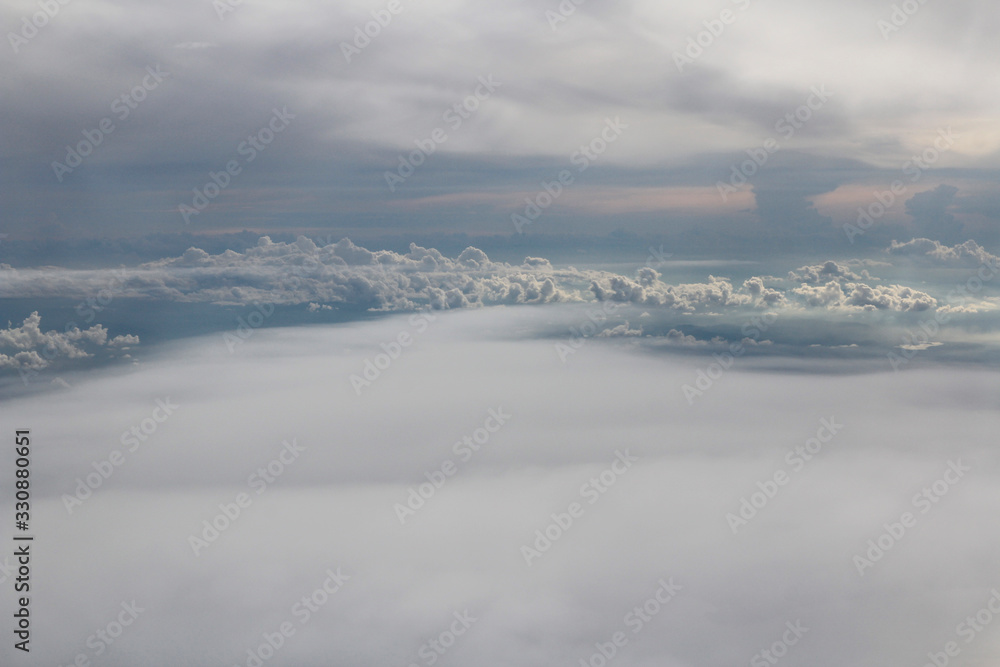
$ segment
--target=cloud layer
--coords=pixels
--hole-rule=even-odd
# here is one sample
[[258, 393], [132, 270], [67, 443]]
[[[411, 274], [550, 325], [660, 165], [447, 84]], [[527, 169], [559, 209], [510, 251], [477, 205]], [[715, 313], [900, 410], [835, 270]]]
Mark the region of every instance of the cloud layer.
[[[303, 236], [293, 243], [275, 242], [266, 236], [242, 253], [230, 249], [214, 255], [193, 246], [179, 256], [113, 270], [18, 269], [0, 265], [0, 297], [38, 300], [81, 299], [62, 332], [42, 334], [38, 312], [23, 327], [12, 327], [4, 334], [3, 371], [73, 368], [75, 360], [92, 357], [76, 341], [107, 349], [136, 345], [138, 321], [125, 315], [107, 321], [124, 333], [109, 340], [104, 325], [82, 330], [74, 320], [103, 320], [111, 303], [119, 309], [205, 306], [218, 312], [201, 330], [227, 329], [238, 334], [264, 326], [354, 319], [363, 315], [510, 306], [541, 306], [583, 337], [637, 338], [644, 343], [681, 344], [674, 347], [742, 341], [759, 317], [781, 318], [773, 354], [806, 354], [814, 345], [848, 348], [867, 355], [889, 346], [948, 342], [974, 346], [991, 345], [989, 338], [970, 336], [971, 330], [995, 330], [998, 304], [992, 281], [1000, 271], [998, 258], [973, 241], [950, 247], [925, 238], [893, 243], [880, 260], [829, 260], [788, 270], [783, 277], [751, 273], [757, 267], [715, 263], [734, 277], [703, 273], [703, 281], [690, 281], [700, 270], [700, 264], [653, 257], [631, 274], [558, 265], [542, 257], [526, 257], [520, 264], [493, 261], [481, 250], [471, 246], [451, 257], [435, 249], [411, 244], [408, 252], [369, 250], [346, 239], [321, 246]], [[225, 316], [227, 309], [254, 309], [253, 322]], [[563, 335], [566, 330], [551, 326], [532, 335]], [[551, 310], [558, 305], [589, 307], [592, 311]], [[64, 314], [54, 309], [49, 326], [59, 325]], [[166, 324], [168, 335], [186, 335], [183, 330]], [[277, 306], [286, 315], [271, 320]], [[933, 337], [915, 344], [915, 337]], [[102, 354], [101, 362], [116, 355]]]
[[[33, 586], [38, 660], [66, 665], [80, 652], [95, 660], [97, 636], [132, 600], [144, 611], [99, 658], [107, 666], [165, 663], [239, 665], [287, 620], [295, 631], [266, 664], [311, 666], [331, 663], [427, 664], [432, 645], [465, 611], [477, 620], [439, 658], [443, 664], [579, 664], [622, 630], [627, 638], [614, 661], [621, 665], [744, 665], [781, 640], [789, 622], [808, 629], [788, 651], [788, 660], [818, 666], [919, 664], [954, 639], [967, 660], [988, 662], [1000, 646], [988, 630], [966, 644], [955, 628], [988, 603], [995, 586], [996, 535], [981, 528], [1000, 508], [996, 453], [981, 436], [996, 430], [996, 374], [970, 370], [854, 375], [762, 371], [743, 358], [690, 406], [683, 391], [705, 368], [702, 360], [640, 355], [593, 343], [562, 363], [552, 341], [512, 341], [504, 334], [547, 318], [542, 310], [496, 309], [441, 314], [422, 332], [405, 316], [362, 325], [262, 330], [232, 355], [217, 335], [174, 346], [132, 373], [91, 374], [70, 390], [3, 405], [32, 429], [35, 445], [34, 522], [46, 548], [37, 550]], [[242, 493], [251, 501], [197, 556], [191, 539]], [[292, 611], [338, 570], [350, 578], [307, 617]], [[349, 379], [377, 360], [379, 376], [358, 396]], [[386, 366], [377, 358], [404, 331], [414, 340]], [[582, 509], [567, 529], [547, 528], [576, 501]], [[917, 521], [897, 538], [883, 537], [906, 511]], [[97, 472], [116, 450], [125, 459], [106, 480]], [[66, 502], [89, 477], [96, 487], [79, 505]], [[661, 580], [680, 586], [668, 604], [647, 603], [663, 593]], [[970, 469], [941, 490], [951, 461]], [[942, 497], [913, 504], [925, 488]], [[397, 505], [417, 507], [401, 524]], [[634, 608], [646, 608], [647, 620], [638, 625]], [[542, 553], [528, 565], [523, 547]], [[535, 531], [555, 535], [547, 547]]]
[[[371, 251], [346, 239], [320, 247], [304, 236], [294, 243], [273, 242], [262, 236], [256, 246], [241, 253], [230, 250], [215, 256], [193, 246], [182, 255], [118, 271], [15, 270], [7, 266], [1, 274], [0, 297], [81, 297], [120, 274], [115, 290], [120, 296], [244, 305], [256, 302], [295, 304], [311, 302], [362, 306], [377, 310], [449, 309], [507, 304], [535, 304], [589, 300], [621, 302], [690, 312], [734, 308], [791, 308], [814, 307], [918, 312], [936, 306], [936, 300], [923, 291], [897, 284], [869, 285], [880, 280], [864, 269], [860, 275], [834, 260], [789, 271], [787, 280], [756, 275], [735, 286], [730, 278], [708, 275], [706, 282], [671, 284], [661, 281], [661, 273], [647, 265], [630, 277], [606, 271], [554, 268], [547, 258], [527, 257], [520, 266], [491, 261], [483, 251], [471, 246], [452, 260], [437, 250], [411, 244], [409, 252]], [[959, 258], [987, 260], [993, 256], [973, 242], [949, 248], [924, 238], [891, 246], [891, 254], [915, 254], [938, 259]]]

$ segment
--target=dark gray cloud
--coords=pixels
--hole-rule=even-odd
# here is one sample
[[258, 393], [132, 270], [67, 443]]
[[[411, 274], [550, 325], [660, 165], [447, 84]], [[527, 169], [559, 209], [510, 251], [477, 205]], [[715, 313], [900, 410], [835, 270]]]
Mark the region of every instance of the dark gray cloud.
[[946, 244], [953, 244], [962, 241], [962, 223], [948, 211], [959, 191], [956, 187], [948, 185], [941, 185], [933, 190], [917, 194], [906, 202], [906, 213], [912, 216], [915, 232], [923, 237], [936, 239]]
[[[685, 186], [712, 192], [736, 159], [776, 134], [776, 124], [800, 109], [817, 86], [833, 95], [782, 143], [781, 150], [747, 186], [761, 247], [792, 249], [813, 243], [832, 244], [843, 217], [817, 208], [811, 200], [845, 186], [869, 182], [924, 147], [939, 127], [954, 125], [964, 138], [932, 171], [961, 168], [967, 181], [984, 180], [998, 155], [982, 118], [991, 105], [992, 45], [978, 36], [992, 20], [983, 4], [969, 0], [943, 8], [925, 7], [897, 34], [884, 41], [875, 24], [885, 11], [860, 2], [794, 22], [800, 10], [794, 3], [731, 5], [738, 18], [682, 74], [672, 56], [718, 14], [692, 2], [593, 4], [578, 7], [553, 29], [546, 15], [559, 3], [521, 2], [483, 11], [461, 3], [433, 10], [409, 4], [348, 62], [343, 48], [382, 6], [240, 4], [220, 18], [210, 2], [132, 4], [66, 5], [26, 43], [0, 53], [13, 75], [0, 81], [0, 120], [7, 127], [0, 150], [7, 231], [19, 238], [140, 235], [153, 232], [242, 230], [333, 230], [354, 235], [449, 230], [510, 233], [509, 214], [570, 164], [572, 154], [595, 137], [605, 118], [621, 117], [630, 126], [538, 223], [548, 232], [607, 233], [621, 226], [662, 233], [699, 223], [723, 238], [745, 223], [734, 209], [708, 197], [693, 205]], [[296, 118], [188, 227], [177, 210], [235, 157], [242, 142], [265, 126], [273, 110], [287, 108]], [[911, 77], [848, 67], [857, 58], [887, 63], [886, 52], [922, 70], [927, 57], [975, 83], [956, 93], [954, 75]], [[448, 129], [448, 137], [395, 194], [386, 189], [384, 175], [437, 128]], [[977, 236], [991, 229], [973, 201], [983, 189], [956, 182], [963, 194], [948, 213]], [[52, 169], [107, 117], [115, 127], [60, 183]], [[479, 77], [491, 75], [503, 84], [452, 130], [443, 116], [475, 91]], [[167, 73], [123, 119], [111, 108], [158, 68]], [[14, 33], [35, 6], [7, 5], [1, 19]], [[936, 215], [918, 199], [912, 211]], [[801, 156], [789, 169], [784, 156], [794, 151]], [[635, 208], [636, 187], [644, 189], [640, 211]], [[726, 155], [710, 174], [705, 163]], [[608, 202], [595, 212], [594, 198]]]

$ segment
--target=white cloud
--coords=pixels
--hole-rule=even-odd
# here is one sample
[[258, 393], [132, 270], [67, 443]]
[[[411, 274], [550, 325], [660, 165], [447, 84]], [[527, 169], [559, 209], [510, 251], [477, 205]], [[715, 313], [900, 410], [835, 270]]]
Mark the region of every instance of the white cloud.
[[598, 337], [610, 338], [613, 337], [635, 337], [642, 336], [643, 331], [641, 326], [635, 329], [630, 328], [629, 322], [625, 320], [625, 322], [614, 327], [609, 328], [602, 331], [598, 334]]
[[[983, 607], [992, 593], [1000, 535], [982, 529], [1000, 510], [1000, 482], [987, 434], [996, 430], [994, 376], [979, 369], [847, 374], [768, 372], [745, 358], [716, 380], [693, 409], [680, 391], [704, 367], [704, 359], [623, 352], [595, 341], [563, 365], [549, 341], [513, 341], [501, 332], [549, 317], [537, 308], [446, 313], [384, 371], [369, 392], [357, 397], [347, 378], [409, 326], [405, 316], [348, 326], [261, 330], [234, 356], [216, 336], [184, 342], [132, 374], [92, 374], [59, 393], [5, 404], [34, 435], [33, 518], [48, 547], [34, 554], [33, 605], [50, 611], [34, 619], [33, 661], [62, 665], [87, 648], [86, 638], [115, 618], [122, 602], [135, 600], [145, 612], [99, 659], [109, 667], [134, 665], [136, 656], [178, 664], [238, 664], [289, 616], [292, 605], [321, 585], [327, 569], [341, 567], [350, 580], [301, 626], [267, 664], [276, 667], [338, 663], [421, 665], [420, 646], [449, 628], [453, 612], [468, 609], [478, 620], [444, 658], [455, 665], [576, 665], [622, 629], [630, 639], [614, 660], [621, 667], [749, 664], [756, 653], [780, 639], [787, 622], [800, 620], [810, 631], [788, 654], [796, 663], [827, 667], [849, 664], [899, 665], [940, 649], [967, 615]], [[144, 420], [164, 397], [180, 406], [72, 516], [60, 500], [121, 445], [120, 435]], [[240, 492], [249, 492], [253, 503], [197, 558], [186, 541]], [[449, 458], [459, 467], [411, 521], [402, 526], [392, 510]], [[918, 521], [862, 578], [852, 560], [908, 509]], [[585, 512], [531, 567], [519, 550], [575, 500]], [[307, 449], [260, 496], [247, 486], [248, 476], [279, 454], [282, 441], [294, 438]], [[622, 621], [670, 576], [684, 589], [636, 635]], [[791, 478], [735, 536], [726, 519], [780, 469]], [[469, 461], [459, 460], [452, 448], [499, 406], [512, 417]], [[910, 500], [959, 459], [973, 469], [923, 515]], [[625, 449], [639, 460], [591, 505], [579, 492]], [[785, 458], [815, 437], [822, 418], [845, 427], [798, 471]], [[998, 644], [986, 633], [962, 648], [963, 660], [988, 664]]]
[[734, 288], [730, 279], [709, 275], [707, 283], [699, 283], [670, 285], [662, 282], [654, 270], [647, 268], [639, 269], [637, 281], [620, 275], [609, 274], [593, 280], [590, 290], [599, 301], [623, 302], [646, 306], [665, 306], [689, 312], [704, 308], [721, 308], [733, 306], [746, 306], [752, 302], [751, 296]]
[[855, 273], [846, 265], [831, 260], [820, 264], [801, 267], [789, 273], [788, 277], [790, 281], [813, 284], [826, 283], [832, 279], [841, 281], [850, 280], [859, 281], [863, 279], [871, 279], [871, 275], [867, 271], [863, 271], [861, 275]]
[[883, 310], [901, 312], [918, 312], [936, 308], [937, 300], [924, 292], [900, 285], [891, 285], [871, 286], [867, 284], [849, 282], [842, 285], [834, 279], [823, 285], [803, 285], [791, 291], [807, 305], [813, 307], [858, 309], [868, 311]]
[[87, 329], [71, 328], [61, 333], [54, 330], [43, 332], [41, 328], [41, 317], [36, 310], [19, 327], [8, 323], [7, 329], [0, 329], [0, 369], [19, 371], [36, 371], [46, 368], [56, 359], [68, 359], [72, 360], [92, 357], [94, 348], [114, 348], [139, 344], [139, 337], [132, 335], [120, 335], [109, 339], [107, 329], [101, 325], [96, 325]]
[[893, 241], [887, 252], [892, 255], [924, 257], [932, 259], [940, 263], [966, 266], [978, 264], [984, 264], [995, 266], [1000, 263], [1000, 259], [972, 240], [950, 247], [934, 240], [923, 238], [916, 238], [904, 243]]
[[860, 307], [867, 310], [913, 311], [917, 312], [931, 309], [935, 307], [937, 303], [935, 299], [926, 293], [901, 285], [872, 286], [862, 283], [847, 283], [845, 287], [846, 297], [843, 305]]
[[[341, 304], [381, 311], [406, 311], [429, 307], [438, 310], [525, 304], [545, 304], [596, 301], [665, 309], [687, 314], [706, 314], [759, 309], [809, 308], [907, 312], [933, 309], [938, 301], [926, 292], [902, 284], [870, 285], [860, 278], [875, 280], [866, 269], [858, 273], [851, 269], [852, 262], [831, 261], [790, 271], [787, 279], [800, 285], [786, 288], [786, 279], [755, 275], [735, 285], [731, 277], [708, 275], [705, 282], [668, 283], [654, 268], [640, 267], [632, 277], [608, 271], [554, 267], [547, 258], [529, 257], [520, 265], [491, 261], [484, 251], [470, 246], [452, 259], [436, 249], [411, 245], [407, 253], [363, 248], [346, 239], [320, 247], [304, 236], [293, 243], [274, 243], [266, 236], [242, 253], [230, 250], [214, 255], [194, 246], [180, 255], [121, 270], [8, 269], [0, 283], [0, 296], [86, 298], [113, 283], [116, 295], [132, 298], [245, 305], [256, 303], [302, 304], [314, 310]], [[982, 248], [966, 244], [953, 252], [973, 253]], [[940, 245], [920, 249], [942, 255]]]

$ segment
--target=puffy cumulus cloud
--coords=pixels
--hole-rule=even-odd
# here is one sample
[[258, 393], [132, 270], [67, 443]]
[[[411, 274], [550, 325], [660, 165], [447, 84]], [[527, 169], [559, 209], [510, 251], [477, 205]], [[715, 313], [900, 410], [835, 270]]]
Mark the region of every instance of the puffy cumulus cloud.
[[974, 304], [955, 305], [947, 304], [939, 307], [937, 311], [944, 315], [958, 314], [956, 315], [974, 314], [997, 309], [997, 305], [995, 301], [986, 299]]
[[614, 327], [603, 330], [598, 335], [598, 337], [608, 338], [615, 337], [635, 337], [642, 336], [643, 332], [642, 327], [631, 329], [628, 320]]
[[549, 260], [545, 258], [533, 257], [526, 257], [523, 263], [524, 266], [537, 270], [543, 270], [547, 269], [551, 270], [552, 266]]
[[768, 307], [773, 307], [783, 305], [786, 300], [784, 294], [773, 288], [766, 286], [764, 278], [758, 277], [753, 277], [743, 282], [743, 288], [762, 305]]
[[925, 238], [916, 238], [906, 242], [893, 241], [887, 252], [892, 255], [927, 258], [940, 263], [965, 266], [979, 264], [984, 264], [995, 267], [1000, 266], [1000, 257], [992, 254], [976, 242], [972, 240], [953, 246], [944, 245], [938, 241]]
[[116, 294], [131, 297], [241, 305], [257, 302], [292, 304], [346, 304], [388, 311], [420, 308], [450, 309], [509, 304], [535, 304], [589, 300], [664, 306], [687, 312], [745, 306], [775, 306], [784, 303], [784, 296], [755, 277], [737, 289], [729, 278], [709, 276], [707, 282], [672, 285], [661, 281], [661, 274], [649, 267], [640, 267], [634, 278], [605, 271], [554, 268], [548, 259], [528, 256], [520, 266], [493, 261], [481, 250], [470, 246], [453, 259], [434, 249], [411, 244], [408, 252], [374, 251], [356, 245], [347, 239], [320, 247], [304, 236], [293, 243], [276, 242], [265, 236], [254, 246], [242, 252], [230, 250], [214, 255], [194, 246], [178, 256], [161, 259], [122, 271], [8, 270], [0, 284], [0, 296], [65, 297], [85, 298], [114, 280]]
[[[492, 262], [482, 250], [470, 246], [452, 260], [435, 249], [411, 244], [409, 253], [367, 250], [346, 239], [320, 247], [304, 236], [293, 243], [276, 243], [266, 236], [242, 253], [230, 250], [214, 255], [194, 246], [178, 257], [160, 259], [123, 272], [115, 290], [123, 296], [232, 304], [259, 302], [290, 304], [350, 304], [377, 310], [405, 310], [428, 306], [438, 309], [477, 307], [487, 305], [560, 302], [580, 299], [557, 285], [560, 275], [554, 274], [547, 260], [529, 257], [522, 266]], [[0, 285], [0, 296], [87, 296], [108, 281], [104, 271], [10, 270]], [[562, 278], [574, 278], [575, 271], [561, 273]]]
[[902, 285], [873, 286], [863, 283], [848, 283], [842, 285], [834, 279], [823, 285], [810, 285], [804, 284], [792, 290], [804, 305], [812, 307], [861, 309], [867, 311], [883, 310], [901, 312], [916, 312], [923, 311], [936, 307], [938, 301], [928, 294]]
[[839, 283], [835, 281], [830, 281], [823, 286], [807, 285], [792, 289], [792, 293], [798, 296], [806, 305], [814, 307], [821, 307], [838, 306], [842, 304], [844, 297], [844, 293]]
[[796, 282], [812, 284], [824, 284], [830, 280], [854, 280], [871, 279], [871, 275], [865, 269], [860, 275], [852, 271], [849, 266], [832, 261], [827, 261], [823, 263], [810, 266], [804, 266], [789, 272], [788, 279]]
[[773, 345], [773, 341], [769, 339], [764, 339], [760, 340], [755, 338], [746, 337], [741, 340], [741, 344], [745, 347], [765, 347]]
[[109, 339], [107, 328], [97, 324], [87, 329], [72, 327], [61, 333], [54, 330], [44, 332], [41, 327], [41, 317], [37, 311], [26, 318], [20, 326], [13, 326], [10, 322], [6, 329], [0, 329], [0, 371], [37, 371], [47, 368], [60, 359], [75, 360], [94, 356], [93, 350], [100, 348], [122, 348], [140, 343], [139, 338], [133, 335], [120, 335]]
[[846, 282], [862, 278], [845, 264], [827, 263], [795, 270], [788, 276], [804, 278], [801, 285], [786, 292], [767, 284], [768, 279], [754, 276], [746, 280], [736, 289], [729, 278], [709, 276], [708, 282], [673, 285], [661, 282], [656, 272], [649, 268], [640, 269], [635, 280], [620, 275], [608, 274], [591, 282], [591, 291], [598, 300], [629, 303], [645, 306], [665, 306], [687, 313], [720, 311], [727, 308], [779, 308], [792, 306], [862, 308], [869, 310], [920, 311], [937, 305], [935, 299], [923, 292], [901, 285], [873, 286], [860, 282]]
[[590, 290], [599, 301], [623, 302], [647, 306], [665, 306], [688, 312], [695, 312], [696, 310], [750, 305], [754, 299], [749, 293], [734, 288], [730, 279], [709, 275], [707, 283], [698, 283], [671, 285], [659, 280], [659, 275], [655, 270], [645, 267], [638, 271], [636, 281], [620, 275], [610, 274], [592, 281]]
[[937, 303], [936, 299], [925, 293], [902, 285], [872, 286], [862, 283], [848, 283], [846, 287], [849, 291], [845, 301], [846, 305], [860, 307], [866, 310], [923, 311], [935, 307]]
[[[528, 256], [520, 265], [492, 261], [483, 250], [471, 246], [452, 258], [435, 249], [411, 244], [408, 252], [369, 250], [346, 239], [320, 246], [304, 236], [291, 243], [275, 242], [265, 235], [253, 246], [241, 252], [228, 250], [214, 255], [194, 246], [181, 254], [121, 270], [8, 269], [0, 273], [0, 297], [88, 297], [111, 285], [115, 295], [187, 302], [208, 302], [225, 305], [264, 303], [307, 306], [313, 313], [325, 306], [347, 305], [377, 311], [401, 311], [431, 308], [441, 310], [524, 304], [545, 304], [590, 301], [662, 308], [687, 314], [720, 313], [731, 310], [800, 307], [835, 307], [916, 312], [936, 305], [932, 296], [902, 285], [872, 287], [861, 279], [871, 277], [867, 270], [854, 271], [855, 260], [799, 267], [787, 275], [800, 286], [783, 286], [787, 279], [755, 275], [739, 283], [726, 276], [708, 275], [705, 282], [667, 283], [660, 272], [648, 266], [639, 268], [632, 276], [601, 270], [554, 267], [548, 259]], [[967, 257], [983, 249], [972, 243], [948, 249], [929, 241], [922, 250]]]
[[699, 339], [692, 335], [688, 335], [676, 329], [670, 329], [662, 338], [664, 342], [673, 345], [689, 346], [702, 345], [707, 345], [707, 342]]

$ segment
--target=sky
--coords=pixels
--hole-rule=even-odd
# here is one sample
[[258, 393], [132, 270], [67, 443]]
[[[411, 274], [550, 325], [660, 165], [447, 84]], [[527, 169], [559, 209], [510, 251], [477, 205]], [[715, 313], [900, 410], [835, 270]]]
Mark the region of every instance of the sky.
[[[350, 665], [814, 666], [995, 665], [1000, 654], [996, 537], [989, 527], [1000, 506], [995, 438], [1000, 384], [1000, 144], [997, 15], [991, 2], [646, 1], [554, 0], [482, 4], [380, 0], [336, 3], [217, 0], [136, 3], [18, 0], [0, 4], [0, 440], [30, 433], [31, 653], [17, 649], [5, 625], [0, 664], [273, 666]], [[15, 520], [17, 451], [5, 446], [0, 467], [0, 616], [15, 619]]]
[[[573, 181], [521, 234], [604, 235], [617, 230], [657, 236], [710, 234], [724, 252], [753, 235], [767, 253], [791, 246], [796, 239], [848, 248], [842, 229], [898, 179], [907, 187], [861, 244], [887, 245], [894, 233], [955, 242], [993, 234], [999, 207], [992, 185], [998, 165], [995, 16], [987, 0], [918, 5], [911, 17], [880, 3], [714, 2], [547, 3], [517, 2], [480, 6], [459, 2], [387, 3], [219, 2], [67, 3], [39, 29], [31, 31], [32, 2], [5, 2], [1, 10], [9, 45], [0, 54], [4, 225], [10, 241], [60, 238], [131, 238], [157, 234], [280, 231], [353, 235], [426, 234], [520, 235], [512, 220], [567, 169]], [[239, 171], [218, 191], [210, 185], [232, 160]], [[771, 148], [759, 169], [743, 163], [766, 144]], [[953, 238], [943, 238], [950, 227], [967, 230]]]

